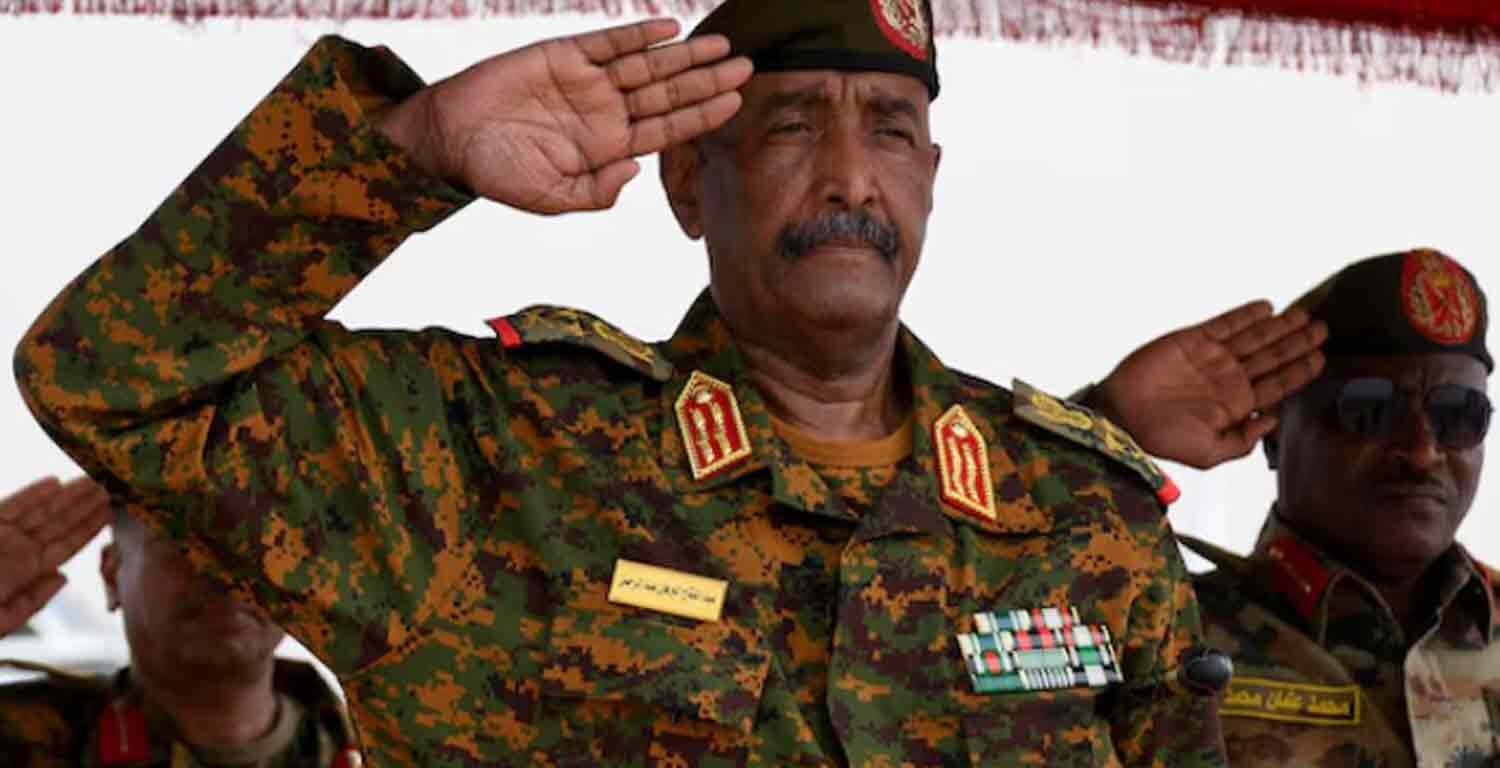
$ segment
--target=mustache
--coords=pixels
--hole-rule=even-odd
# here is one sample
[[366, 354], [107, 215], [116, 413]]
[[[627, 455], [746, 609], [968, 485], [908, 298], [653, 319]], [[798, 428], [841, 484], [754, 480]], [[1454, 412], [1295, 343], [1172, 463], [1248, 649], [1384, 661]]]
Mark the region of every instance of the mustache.
[[785, 227], [778, 237], [779, 250], [787, 260], [798, 260], [816, 248], [831, 244], [867, 246], [878, 253], [885, 262], [894, 262], [901, 249], [900, 231], [893, 225], [883, 221], [862, 210], [847, 211], [839, 210], [821, 214], [807, 221]]
[[1403, 462], [1393, 464], [1373, 478], [1372, 486], [1377, 492], [1394, 492], [1432, 495], [1447, 499], [1453, 496], [1454, 490], [1444, 478]]

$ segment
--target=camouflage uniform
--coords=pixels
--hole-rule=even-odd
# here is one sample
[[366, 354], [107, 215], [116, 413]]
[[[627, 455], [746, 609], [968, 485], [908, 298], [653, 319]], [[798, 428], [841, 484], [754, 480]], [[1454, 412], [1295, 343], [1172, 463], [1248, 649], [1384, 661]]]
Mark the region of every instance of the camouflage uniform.
[[1272, 514], [1248, 559], [1183, 536], [1188, 547], [1213, 561], [1219, 569], [1195, 579], [1209, 643], [1231, 652], [1236, 672], [1221, 705], [1222, 725], [1231, 763], [1236, 766], [1314, 765], [1327, 767], [1394, 768], [1405, 766], [1467, 768], [1500, 764], [1500, 618], [1497, 574], [1454, 545], [1433, 569], [1442, 576], [1432, 626], [1419, 638], [1409, 639], [1376, 589], [1354, 572], [1325, 555]]
[[281, 698], [278, 724], [256, 743], [240, 747], [195, 751], [177, 738], [168, 715], [145, 700], [132, 684], [128, 669], [121, 670], [113, 679], [77, 676], [24, 663], [8, 662], [8, 666], [40, 672], [47, 676], [39, 680], [0, 686], [0, 765], [33, 768], [76, 766], [83, 768], [212, 768], [216, 766], [255, 766], [259, 768], [358, 768], [361, 762], [339, 700], [311, 665], [277, 659], [274, 686]]
[[[1223, 763], [1210, 703], [1175, 686], [1177, 660], [1198, 636], [1197, 608], [1161, 505], [1127, 465], [1022, 419], [1010, 392], [947, 369], [908, 331], [898, 341], [913, 405], [911, 453], [874, 481], [870, 504], [852, 506], [778, 436], [709, 295], [698, 299], [671, 340], [648, 346], [579, 311], [540, 307], [494, 323], [503, 344], [442, 331], [353, 333], [321, 317], [409, 235], [438, 223], [468, 201], [460, 192], [421, 175], [364, 117], [415, 91], [422, 83], [389, 53], [325, 38], [134, 234], [90, 268], [47, 310], [16, 353], [17, 375], [28, 402], [57, 442], [115, 490], [132, 492], [153, 525], [182, 540], [195, 563], [233, 584], [340, 674], [369, 759], [379, 765], [1198, 765]], [[1116, 636], [1124, 685], [998, 695], [974, 694], [955, 640], [979, 610], [1067, 604]], [[696, 371], [732, 387], [750, 451], [742, 462], [696, 480], [674, 404]], [[942, 413], [960, 403], [987, 443], [994, 517], [974, 516], [940, 501], [931, 428]], [[698, 621], [611, 603], [607, 591], [621, 559], [727, 581], [720, 621]]]

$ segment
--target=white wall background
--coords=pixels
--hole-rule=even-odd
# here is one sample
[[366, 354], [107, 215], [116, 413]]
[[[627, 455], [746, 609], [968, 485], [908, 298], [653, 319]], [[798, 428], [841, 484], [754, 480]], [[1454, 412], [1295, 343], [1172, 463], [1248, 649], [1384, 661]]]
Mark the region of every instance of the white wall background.
[[[932, 119], [945, 151], [925, 258], [906, 302], [906, 320], [949, 364], [1004, 383], [1016, 375], [1061, 394], [1100, 376], [1139, 342], [1259, 296], [1283, 305], [1351, 259], [1417, 245], [1435, 246], [1464, 261], [1492, 293], [1500, 294], [1500, 233], [1496, 227], [1500, 96], [1438, 92], [1257, 68], [1207, 70], [1099, 51], [950, 39], [940, 56], [944, 88]], [[59, 287], [100, 253], [130, 232], [319, 35], [333, 30], [362, 42], [389, 44], [429, 80], [451, 73], [491, 52], [605, 23], [588, 17], [502, 18], [433, 23], [216, 22], [190, 26], [159, 20], [60, 17], [0, 18], [0, 211], [7, 265], [0, 277], [0, 347], [6, 354]], [[336, 310], [335, 317], [362, 328], [442, 325], [484, 334], [483, 319], [541, 301], [590, 308], [643, 338], [665, 338], [707, 277], [701, 250], [676, 231], [649, 163], [614, 211], [546, 220], [479, 203], [406, 246]], [[1170, 512], [1176, 526], [1244, 551], [1249, 547], [1272, 498], [1271, 476], [1254, 456], [1206, 474], [1174, 469], [1185, 496]], [[0, 494], [43, 474], [78, 472], [36, 427], [7, 375], [0, 378]], [[1500, 481], [1490, 474], [1459, 537], [1487, 561], [1500, 563]], [[108, 629], [96, 574], [97, 552], [91, 548], [67, 566], [73, 580], [63, 599]]]

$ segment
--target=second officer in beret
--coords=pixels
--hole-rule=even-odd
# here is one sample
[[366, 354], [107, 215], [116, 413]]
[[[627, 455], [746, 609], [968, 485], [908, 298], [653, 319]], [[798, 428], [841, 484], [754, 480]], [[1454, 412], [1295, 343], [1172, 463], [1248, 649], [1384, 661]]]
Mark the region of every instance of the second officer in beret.
[[1476, 495], [1492, 411], [1486, 384], [1494, 362], [1486, 346], [1488, 316], [1485, 295], [1468, 270], [1440, 252], [1416, 249], [1352, 263], [1296, 303], [1329, 327], [1324, 375], [1281, 407], [1278, 428], [1264, 440], [1266, 455], [1277, 476], [1277, 498], [1250, 557], [1243, 558], [1193, 539], [1189, 546], [1219, 564], [1218, 570], [1196, 581], [1210, 643], [1232, 652], [1236, 673], [1222, 700], [1221, 717], [1233, 766], [1489, 766], [1500, 759], [1500, 577], [1454, 539]]

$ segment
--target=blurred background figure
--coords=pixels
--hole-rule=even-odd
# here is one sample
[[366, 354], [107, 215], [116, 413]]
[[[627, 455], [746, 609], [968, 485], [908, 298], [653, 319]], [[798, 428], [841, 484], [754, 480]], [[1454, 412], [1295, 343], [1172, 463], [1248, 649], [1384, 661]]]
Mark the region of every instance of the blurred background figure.
[[[111, 515], [107, 494], [86, 479], [63, 485], [42, 480], [8, 500], [5, 550], [17, 549], [16, 540], [30, 541], [42, 553], [5, 569], [7, 593], [6, 616], [14, 627], [26, 621], [21, 608], [39, 609], [42, 594], [61, 586], [56, 565], [88, 540], [101, 519], [112, 520], [112, 540], [102, 551], [100, 568], [110, 609], [122, 612], [131, 665], [111, 675], [99, 676], [54, 669], [24, 659], [6, 663], [12, 668], [39, 674], [36, 679], [0, 687], [0, 764], [35, 766], [103, 765], [160, 766], [358, 766], [361, 761], [338, 696], [310, 665], [274, 657], [283, 631], [193, 570], [180, 551], [117, 507]], [[39, 510], [50, 510], [61, 522], [41, 524]]]

